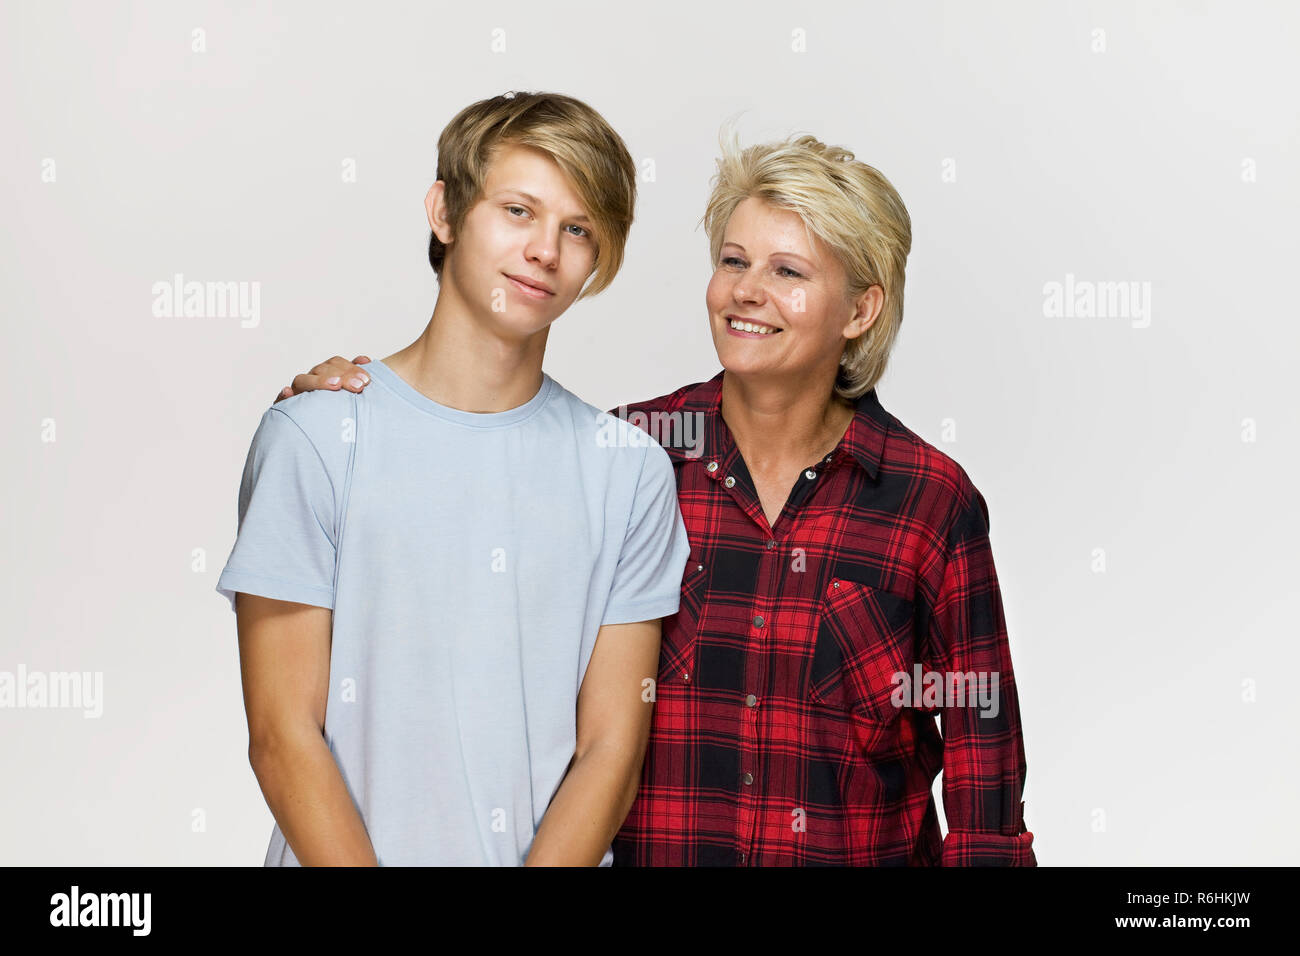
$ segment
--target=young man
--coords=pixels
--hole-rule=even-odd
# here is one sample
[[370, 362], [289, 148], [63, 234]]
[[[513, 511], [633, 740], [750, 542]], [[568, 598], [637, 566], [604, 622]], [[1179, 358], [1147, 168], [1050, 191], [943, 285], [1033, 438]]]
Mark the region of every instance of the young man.
[[618, 272], [635, 202], [635, 166], [620, 138], [592, 108], [567, 96], [518, 93], [477, 102], [457, 115], [440, 136], [437, 180], [426, 196], [431, 264], [439, 277], [438, 301], [425, 330], [411, 345], [366, 367], [374, 382], [364, 395], [323, 389], [281, 401], [265, 412], [250, 448], [239, 495], [239, 537], [217, 584], [237, 613], [252, 765], [275, 819], [266, 865], [610, 864], [610, 845], [636, 794], [648, 732], [662, 617], [676, 613], [688, 546], [669, 457], [643, 432], [576, 398], [541, 370], [549, 325], [578, 298], [602, 291]]

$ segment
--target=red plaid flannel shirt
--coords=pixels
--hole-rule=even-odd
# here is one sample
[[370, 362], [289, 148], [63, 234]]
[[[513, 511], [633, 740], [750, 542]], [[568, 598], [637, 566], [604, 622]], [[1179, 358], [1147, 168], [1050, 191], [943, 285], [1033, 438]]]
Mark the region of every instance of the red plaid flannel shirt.
[[[615, 865], [1036, 865], [1021, 800], [1026, 764], [1002, 605], [990, 547], [986, 502], [959, 465], [909, 430], [881, 407], [874, 388], [858, 401], [856, 415], [835, 451], [800, 474], [772, 532], [720, 409], [722, 372], [711, 380], [611, 413], [647, 430], [668, 452], [675, 466], [681, 509], [692, 547], [677, 614], [665, 620], [651, 734], [638, 796], [614, 843]], [[931, 785], [941, 769], [948, 836], [941, 836]], [[973, 673], [976, 681], [957, 686], [952, 675]]]

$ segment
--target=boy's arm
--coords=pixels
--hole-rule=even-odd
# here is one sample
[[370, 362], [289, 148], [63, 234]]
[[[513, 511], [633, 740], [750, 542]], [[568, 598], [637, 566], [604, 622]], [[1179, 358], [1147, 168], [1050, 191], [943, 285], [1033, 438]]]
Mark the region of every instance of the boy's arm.
[[524, 865], [599, 865], [629, 811], [637, 792], [649, 733], [653, 697], [641, 683], [657, 674], [660, 649], [661, 620], [601, 626], [579, 693], [577, 705], [577, 740], [574, 758], [541, 823]]
[[362, 820], [323, 735], [329, 681], [332, 611], [328, 608], [290, 602], [242, 592], [235, 595], [243, 690], [248, 720], [250, 762], [276, 822], [298, 861], [305, 866], [336, 865], [376, 866], [377, 859]]

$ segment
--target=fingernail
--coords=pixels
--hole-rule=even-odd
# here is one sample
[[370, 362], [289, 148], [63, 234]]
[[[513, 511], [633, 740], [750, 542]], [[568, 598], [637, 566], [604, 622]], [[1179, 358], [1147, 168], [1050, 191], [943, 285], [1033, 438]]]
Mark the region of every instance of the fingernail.
[[325, 384], [330, 385], [338, 384], [340, 381], [340, 377], [337, 376], [326, 379]]
[[360, 378], [354, 377], [349, 380], [349, 385], [354, 388], [361, 388], [363, 384]]
[[364, 374], [361, 374], [360, 377], [364, 384], [369, 384], [370, 380], [368, 376]]

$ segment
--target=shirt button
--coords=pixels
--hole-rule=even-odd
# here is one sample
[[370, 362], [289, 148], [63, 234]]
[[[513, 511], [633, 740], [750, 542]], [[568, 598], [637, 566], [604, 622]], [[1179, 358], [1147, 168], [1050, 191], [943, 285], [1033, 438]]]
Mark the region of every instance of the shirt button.
[[745, 785], [748, 786], [752, 785], [754, 779], [752, 773], [746, 772], [743, 776], [742, 780]]
[[742, 851], [739, 855], [739, 860], [741, 863], [745, 863], [747, 859], [747, 854]]
[[769, 551], [777, 546], [775, 540], [768, 540], [766, 543], [766, 547]]
[[832, 580], [832, 586], [835, 590], [840, 588], [840, 583], [838, 580], [834, 580], [833, 582]]
[[813, 469], [808, 469], [805, 473], [805, 477], [810, 480], [816, 478], [816, 473]]
[[735, 482], [735, 478], [731, 476], [727, 476], [724, 481], [724, 485], [728, 488], [734, 487]]
[[757, 627], [762, 627], [764, 624], [764, 618], [760, 615], [756, 615], [753, 619], [753, 624]]
[[700, 571], [704, 570], [704, 565], [702, 564], [697, 564], [696, 571]]
[[752, 708], [756, 706], [757, 700], [756, 696], [752, 694], [748, 694], [745, 699], [746, 706]]
[[682, 671], [682, 677], [684, 682], [690, 682], [690, 671]]
[[718, 463], [715, 461], [710, 461], [706, 466], [706, 470], [711, 473], [716, 472], [718, 468]]

